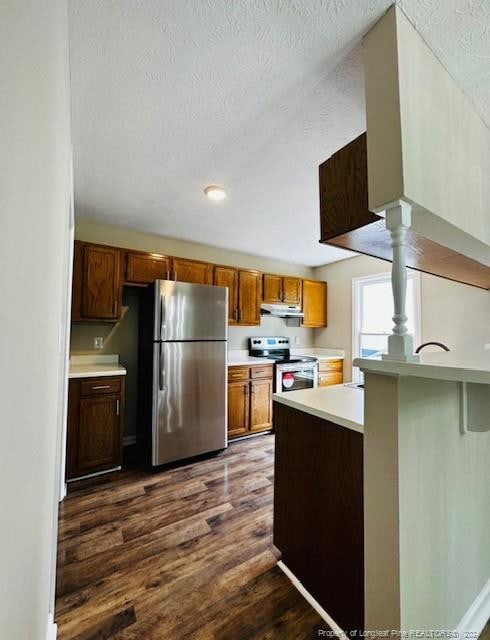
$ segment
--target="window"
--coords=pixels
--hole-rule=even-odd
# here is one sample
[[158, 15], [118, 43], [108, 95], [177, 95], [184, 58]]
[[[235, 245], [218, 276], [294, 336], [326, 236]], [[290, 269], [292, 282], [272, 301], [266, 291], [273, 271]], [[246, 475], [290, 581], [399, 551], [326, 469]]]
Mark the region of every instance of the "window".
[[[388, 336], [392, 333], [393, 323], [392, 317], [394, 313], [391, 283], [391, 274], [386, 273], [374, 276], [353, 278], [353, 340], [352, 349], [353, 359], [357, 357], [375, 357], [387, 352], [388, 344]], [[407, 283], [406, 312], [408, 319], [407, 325], [409, 334], [413, 336], [415, 346], [420, 343], [420, 273], [408, 270]], [[358, 367], [353, 367], [353, 380], [358, 381], [362, 380], [362, 375]]]

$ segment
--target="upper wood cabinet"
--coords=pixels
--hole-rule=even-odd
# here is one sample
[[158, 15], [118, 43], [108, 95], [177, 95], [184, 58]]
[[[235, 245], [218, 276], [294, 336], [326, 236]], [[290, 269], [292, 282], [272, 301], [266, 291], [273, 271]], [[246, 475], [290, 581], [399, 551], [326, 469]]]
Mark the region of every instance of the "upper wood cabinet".
[[178, 281], [199, 284], [213, 284], [213, 265], [205, 262], [175, 257], [172, 260], [172, 279]]
[[129, 284], [136, 284], [147, 285], [158, 279], [169, 279], [171, 266], [171, 258], [167, 256], [152, 253], [129, 251], [126, 254], [126, 259], [125, 282]]
[[76, 241], [74, 251], [72, 310], [72, 320], [118, 320], [120, 313], [122, 295], [120, 265], [121, 253], [119, 249], [111, 247], [80, 242]]
[[302, 281], [300, 278], [285, 276], [283, 279], [283, 284], [282, 288], [283, 292], [283, 302], [288, 304], [301, 305], [302, 301]]
[[262, 296], [262, 273], [252, 270], [240, 270], [238, 277], [239, 281], [238, 294], [238, 323], [242, 325], [260, 325], [260, 308]]
[[222, 266], [216, 266], [214, 268], [214, 285], [219, 286], [223, 286], [228, 288], [228, 323], [232, 325], [238, 323], [238, 270], [232, 267]]
[[282, 302], [283, 298], [283, 279], [281, 276], [270, 274], [263, 274], [263, 302], [271, 304], [278, 303]]
[[316, 328], [327, 327], [327, 286], [326, 282], [307, 280], [303, 280], [303, 309], [304, 315], [302, 323], [303, 327]]
[[270, 274], [264, 274], [263, 279], [263, 301], [270, 304], [279, 303], [286, 303], [292, 305], [301, 305], [302, 293], [302, 279], [289, 276], [282, 276]]

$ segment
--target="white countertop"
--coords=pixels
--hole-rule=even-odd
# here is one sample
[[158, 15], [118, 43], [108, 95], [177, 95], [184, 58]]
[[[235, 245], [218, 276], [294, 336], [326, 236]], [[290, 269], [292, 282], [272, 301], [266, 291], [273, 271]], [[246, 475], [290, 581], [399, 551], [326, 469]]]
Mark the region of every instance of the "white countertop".
[[342, 384], [288, 392], [273, 395], [273, 400], [299, 410], [361, 433], [364, 433], [364, 390], [357, 388], [347, 387]]
[[114, 354], [103, 354], [101, 355], [73, 355], [70, 357], [69, 378], [102, 377], [127, 375], [126, 369], [119, 364], [119, 356]]
[[233, 352], [228, 352], [228, 358], [227, 365], [230, 366], [251, 365], [260, 364], [273, 364], [273, 360], [266, 358], [252, 357], [247, 354], [245, 355], [238, 354], [234, 355]]
[[338, 349], [332, 349], [316, 347], [312, 347], [304, 348], [299, 347], [297, 348], [291, 348], [290, 350], [292, 355], [303, 355], [312, 357], [316, 357], [320, 361], [324, 361], [344, 359], [345, 357], [345, 351]]
[[365, 371], [388, 375], [411, 376], [442, 380], [490, 384], [490, 350], [460, 352], [454, 351], [447, 352], [443, 351], [439, 352], [421, 353], [419, 362], [401, 362], [376, 358], [371, 359], [361, 358], [354, 359], [353, 364]]
[[[332, 360], [344, 359], [345, 355], [344, 350], [309, 347], [299, 347], [290, 349], [292, 355], [301, 355], [315, 357], [319, 360], [325, 361]], [[248, 355], [248, 350], [228, 350], [228, 366], [235, 366], [251, 364], [272, 363], [271, 359], [252, 357]]]

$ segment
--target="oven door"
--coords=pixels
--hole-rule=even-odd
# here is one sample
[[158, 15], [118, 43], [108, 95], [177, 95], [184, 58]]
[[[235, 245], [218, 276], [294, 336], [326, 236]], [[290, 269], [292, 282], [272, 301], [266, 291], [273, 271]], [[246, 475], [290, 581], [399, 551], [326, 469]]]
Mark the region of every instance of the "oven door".
[[284, 369], [279, 366], [278, 365], [276, 373], [276, 393], [282, 393], [290, 391], [313, 388], [317, 386], [317, 371], [316, 367], [289, 367]]

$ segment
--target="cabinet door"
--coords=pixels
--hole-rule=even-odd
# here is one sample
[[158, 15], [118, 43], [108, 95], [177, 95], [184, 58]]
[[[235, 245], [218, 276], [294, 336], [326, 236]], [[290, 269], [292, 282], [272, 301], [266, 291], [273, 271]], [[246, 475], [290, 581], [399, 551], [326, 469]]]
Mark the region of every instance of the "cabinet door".
[[122, 433], [120, 415], [120, 396], [93, 396], [95, 397], [82, 398], [80, 402], [80, 411], [78, 441], [77, 469], [80, 474], [88, 473], [120, 465], [122, 456]]
[[300, 278], [290, 277], [283, 277], [283, 302], [288, 304], [301, 305], [302, 297], [302, 281]]
[[270, 304], [282, 302], [283, 297], [282, 284], [283, 278], [280, 276], [268, 274], [264, 274], [263, 279], [263, 301]]
[[172, 279], [176, 281], [199, 284], [213, 284], [213, 265], [205, 262], [184, 259], [182, 258], [173, 258], [172, 262], [173, 274]]
[[121, 298], [120, 271], [120, 250], [109, 247], [85, 244], [83, 250], [82, 304], [82, 318], [116, 320], [120, 315]]
[[249, 429], [249, 382], [248, 381], [233, 382], [228, 383], [228, 435], [230, 438], [244, 435], [248, 433]]
[[238, 320], [238, 271], [232, 267], [218, 266], [214, 266], [214, 285], [228, 287], [228, 324], [236, 324]]
[[150, 253], [128, 252], [126, 256], [126, 274], [125, 281], [129, 283], [140, 284], [149, 284], [158, 279], [168, 279], [170, 276], [171, 259], [166, 256]]
[[77, 321], [82, 319], [82, 292], [83, 270], [83, 252], [84, 244], [80, 241], [75, 240], [74, 245], [72, 284], [72, 296], [71, 305], [72, 303], [71, 317], [72, 321]]
[[249, 270], [250, 271], [240, 270], [239, 273], [239, 312], [238, 311], [239, 324], [244, 325], [260, 325], [260, 308], [262, 293], [262, 278], [260, 272]]
[[260, 431], [270, 429], [272, 425], [272, 379], [255, 379], [250, 382], [251, 391], [250, 412], [250, 427], [251, 431]]
[[327, 326], [327, 285], [325, 282], [309, 280], [303, 280], [303, 308], [304, 316], [302, 324], [306, 327], [319, 328]]
[[342, 384], [343, 380], [343, 375], [341, 372], [337, 372], [327, 373], [319, 372], [318, 377], [318, 386], [322, 387], [327, 386]]

